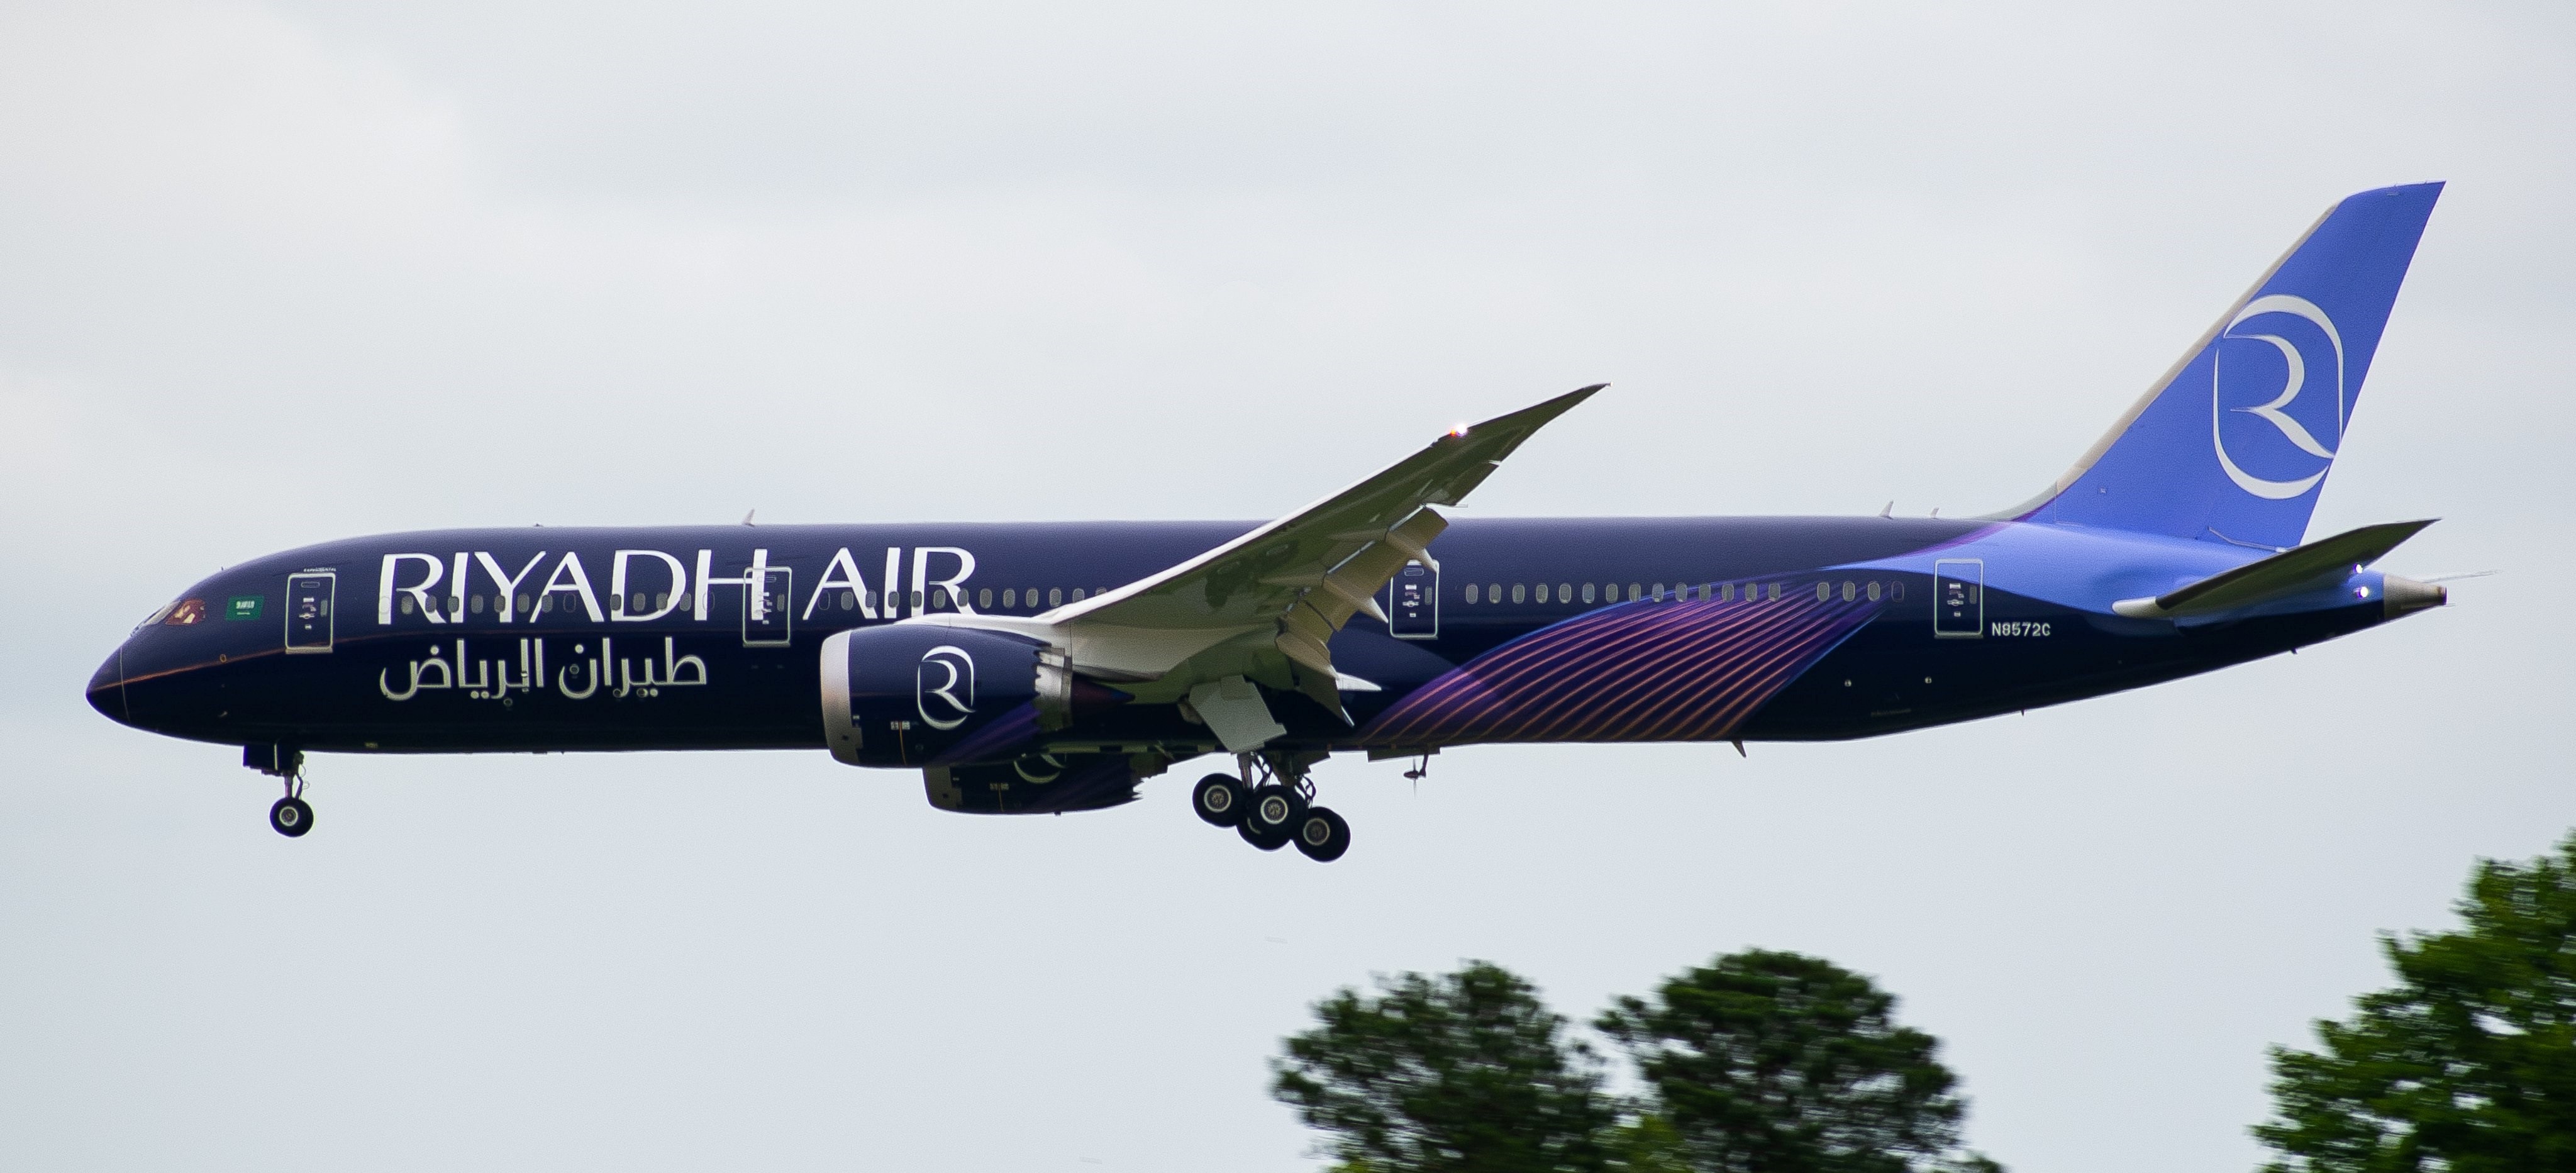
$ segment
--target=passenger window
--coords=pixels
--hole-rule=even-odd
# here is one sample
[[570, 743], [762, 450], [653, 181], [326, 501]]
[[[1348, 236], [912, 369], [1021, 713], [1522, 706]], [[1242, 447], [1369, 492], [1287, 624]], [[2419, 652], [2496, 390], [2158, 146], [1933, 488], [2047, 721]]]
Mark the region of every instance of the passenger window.
[[1889, 584], [1890, 596], [1892, 600], [1901, 601], [1904, 596], [1904, 589], [1902, 579]]
[[1074, 588], [1071, 594], [1072, 601], [1079, 602], [1085, 599], [1086, 595], [1086, 591], [1082, 588]]
[[1829, 601], [1831, 594], [1831, 587], [1829, 583], [1820, 581], [1816, 586], [1816, 596], [1819, 601]]
[[1867, 584], [1866, 593], [1869, 600], [1875, 602], [1880, 600], [1882, 596], [1882, 583], [1873, 581]]
[[1048, 592], [1048, 607], [1061, 606], [1063, 601], [1062, 596], [1062, 588], [1050, 588]]
[[1768, 584], [1768, 600], [1777, 601], [1782, 598], [1784, 584], [1777, 582]]
[[1650, 589], [1650, 597], [1653, 601], [1660, 602], [1666, 601], [1665, 584], [1659, 582], [1652, 585]]
[[1514, 584], [1511, 589], [1512, 603], [1525, 603], [1527, 596], [1527, 589], [1525, 584]]
[[1597, 600], [1597, 589], [1596, 584], [1588, 582], [1582, 586], [1582, 601], [1589, 604]]
[[1536, 602], [1543, 604], [1550, 600], [1550, 589], [1547, 584], [1541, 583], [1536, 586], [1535, 590]]
[[530, 597], [523, 592], [516, 595], [516, 610], [521, 613], [526, 613], [530, 610], [531, 604]]
[[1572, 604], [1575, 598], [1572, 584], [1559, 583], [1557, 589], [1559, 602]]
[[976, 607], [989, 609], [994, 603], [992, 588], [978, 588]]
[[412, 597], [406, 594], [400, 598], [399, 607], [402, 614], [409, 615], [413, 613], [415, 609], [414, 601]]
[[1840, 592], [1842, 601], [1847, 602], [1855, 601], [1856, 595], [1856, 584], [1846, 579], [1841, 585]]
[[1006, 609], [1015, 608], [1017, 596], [1015, 588], [1005, 588], [1001, 594], [1001, 605]]
[[912, 591], [909, 596], [910, 608], [916, 612], [926, 610], [924, 592], [918, 591]]
[[469, 606], [473, 613], [478, 615], [484, 612], [484, 597], [478, 594], [471, 596]]
[[1463, 601], [1468, 604], [1474, 604], [1478, 601], [1480, 592], [1478, 584], [1469, 583], [1464, 589]]
[[1628, 601], [1638, 601], [1643, 598], [1642, 587], [1637, 583], [1631, 582], [1626, 589]]

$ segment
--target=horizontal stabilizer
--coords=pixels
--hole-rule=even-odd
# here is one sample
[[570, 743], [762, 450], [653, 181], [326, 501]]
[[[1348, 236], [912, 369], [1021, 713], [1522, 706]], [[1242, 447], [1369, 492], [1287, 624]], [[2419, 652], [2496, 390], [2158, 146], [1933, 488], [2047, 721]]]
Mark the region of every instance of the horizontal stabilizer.
[[2112, 607], [2116, 613], [2129, 618], [2174, 618], [2211, 614], [2259, 604], [2331, 585], [2383, 556], [2434, 522], [2430, 519], [2367, 526], [2309, 544], [2186, 585], [2159, 596], [2118, 601]]

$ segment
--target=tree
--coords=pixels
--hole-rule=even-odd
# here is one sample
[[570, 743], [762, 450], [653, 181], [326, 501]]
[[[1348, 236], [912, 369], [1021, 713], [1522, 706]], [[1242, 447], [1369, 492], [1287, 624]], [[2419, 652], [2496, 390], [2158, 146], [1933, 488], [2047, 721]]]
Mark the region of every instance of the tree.
[[1690, 1168], [1718, 1173], [1906, 1173], [1941, 1168], [2000, 1170], [1984, 1157], [1957, 1152], [1964, 1103], [1952, 1093], [1956, 1078], [1936, 1060], [1937, 1040], [1893, 1021], [1894, 1000], [1865, 977], [1795, 953], [1753, 950], [1721, 957], [1663, 982], [1652, 1001], [1623, 996], [1596, 1024], [1629, 1052], [1652, 1095], [1652, 1114], [1668, 1124], [1680, 1156]]
[[2397, 1173], [2421, 1170], [2480, 1173], [2576, 1170], [2576, 833], [2553, 854], [2523, 864], [2480, 860], [2457, 909], [2466, 927], [2452, 932], [2381, 937], [2381, 947], [2398, 979], [2396, 987], [2358, 997], [2352, 1019], [2316, 1022], [2319, 1051], [2273, 1047], [2275, 1118], [2253, 1132], [2280, 1156], [2265, 1167], [2274, 1173]]
[[1320, 1025], [1285, 1041], [1285, 1058], [1272, 1060], [1274, 1096], [1296, 1107], [1306, 1125], [1332, 1134], [1325, 1149], [1346, 1170], [1373, 1173], [1586, 1173], [1607, 1168], [1607, 1136], [1617, 1121], [1616, 1104], [1602, 1092], [1598, 1060], [1588, 1046], [1565, 1037], [1565, 1020], [1545, 1008], [1528, 982], [1491, 963], [1471, 962], [1455, 973], [1430, 978], [1416, 972], [1380, 980], [1374, 997], [1346, 988], [1314, 1007]]

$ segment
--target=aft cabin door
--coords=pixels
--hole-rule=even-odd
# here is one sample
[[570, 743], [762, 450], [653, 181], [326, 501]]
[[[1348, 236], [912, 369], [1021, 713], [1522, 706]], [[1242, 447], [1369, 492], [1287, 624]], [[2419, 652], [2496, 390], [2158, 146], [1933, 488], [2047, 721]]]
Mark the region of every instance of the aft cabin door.
[[331, 572], [306, 572], [290, 576], [286, 594], [284, 648], [287, 653], [326, 653], [332, 651], [336, 576]]
[[1937, 560], [1934, 565], [1934, 635], [1938, 638], [1980, 638], [1983, 633], [1983, 560]]
[[743, 641], [746, 646], [782, 646], [789, 643], [792, 590], [792, 569], [787, 567], [764, 567], [744, 588]]
[[1391, 635], [1407, 639], [1435, 639], [1438, 634], [1439, 606], [1438, 571], [1412, 560], [1391, 580], [1388, 613]]

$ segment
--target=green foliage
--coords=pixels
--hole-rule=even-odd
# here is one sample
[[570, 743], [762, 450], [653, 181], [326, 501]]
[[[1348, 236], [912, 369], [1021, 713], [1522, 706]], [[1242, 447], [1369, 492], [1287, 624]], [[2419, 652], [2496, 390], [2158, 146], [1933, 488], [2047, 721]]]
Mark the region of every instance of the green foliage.
[[1324, 1146], [1338, 1173], [1919, 1173], [1937, 1169], [2002, 1173], [1992, 1161], [1954, 1151], [1963, 1106], [1929, 1036], [1893, 1024], [1893, 1000], [1862, 976], [1795, 954], [1754, 951], [1724, 957], [1665, 982], [1653, 1002], [1622, 998], [1598, 1025], [1628, 1048], [1651, 1094], [1625, 1105], [1604, 1094], [1599, 1060], [1520, 978], [1490, 963], [1474, 962], [1453, 975], [1383, 977], [1373, 998], [1346, 988], [1315, 1007], [1318, 1026], [1285, 1041], [1286, 1057], [1273, 1061], [1273, 1093], [1329, 1137]]
[[1381, 979], [1374, 998], [1346, 988], [1315, 1007], [1319, 1026], [1285, 1041], [1286, 1058], [1273, 1060], [1274, 1095], [1297, 1108], [1305, 1123], [1330, 1135], [1326, 1151], [1352, 1173], [1583, 1173], [1609, 1168], [1605, 1137], [1617, 1120], [1616, 1106], [1602, 1091], [1597, 1059], [1581, 1042], [1564, 1038], [1565, 1020], [1546, 1009], [1530, 985], [1496, 965], [1475, 961], [1455, 974]]
[[1955, 1152], [1964, 1105], [1952, 1092], [1956, 1078], [1936, 1060], [1936, 1039], [1892, 1022], [1894, 1000], [1865, 977], [1795, 953], [1754, 950], [1726, 956], [1665, 981], [1652, 1001], [1622, 997], [1597, 1025], [1630, 1051], [1690, 1169], [1724, 1173], [1904, 1173], [1943, 1168], [1998, 1169], [1983, 1157]]
[[2481, 860], [2457, 909], [2466, 926], [2457, 932], [2382, 937], [2382, 947], [2399, 980], [2394, 988], [2360, 997], [2350, 1021], [2318, 1021], [2319, 1051], [2273, 1048], [2275, 1119], [2253, 1131], [2281, 1156], [2265, 1167], [2273, 1173], [2491, 1173], [2576, 1170], [2576, 834], [2555, 853], [2523, 864]]

